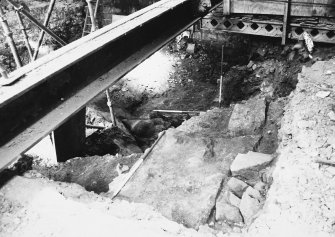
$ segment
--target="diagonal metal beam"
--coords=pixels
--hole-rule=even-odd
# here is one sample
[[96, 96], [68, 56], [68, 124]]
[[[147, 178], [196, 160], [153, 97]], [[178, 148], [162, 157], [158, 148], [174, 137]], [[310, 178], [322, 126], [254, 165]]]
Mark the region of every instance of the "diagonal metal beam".
[[189, 27], [202, 17], [206, 12], [202, 14], [192, 10], [199, 1], [193, 0], [162, 0], [117, 22], [92, 33], [18, 70], [11, 75], [13, 81], [18, 80], [14, 85], [7, 87], [0, 87], [0, 169], [5, 167], [49, 133], [57, 128], [80, 110], [97, 95], [102, 92], [143, 61], [170, 41], [181, 32]]

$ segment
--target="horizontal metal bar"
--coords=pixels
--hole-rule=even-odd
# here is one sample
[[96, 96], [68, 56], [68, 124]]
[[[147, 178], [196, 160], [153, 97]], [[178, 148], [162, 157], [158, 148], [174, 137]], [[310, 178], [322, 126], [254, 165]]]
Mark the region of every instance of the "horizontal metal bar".
[[119, 80], [124, 75], [166, 44], [184, 30], [201, 18], [193, 12], [195, 0], [163, 0], [122, 20], [116, 24], [112, 24], [62, 48], [57, 52], [34, 62], [13, 75], [15, 77], [24, 77], [12, 87], [0, 87], [0, 134], [3, 134], [0, 138], [0, 169], [4, 168], [32, 146], [38, 142], [49, 133], [57, 128], [74, 114], [79, 111], [97, 95]]
[[173, 110], [153, 110], [153, 112], [166, 113], [182, 113], [180, 114], [184, 113], [188, 113], [195, 114], [193, 113], [198, 114], [202, 112], [203, 111], [189, 111]]

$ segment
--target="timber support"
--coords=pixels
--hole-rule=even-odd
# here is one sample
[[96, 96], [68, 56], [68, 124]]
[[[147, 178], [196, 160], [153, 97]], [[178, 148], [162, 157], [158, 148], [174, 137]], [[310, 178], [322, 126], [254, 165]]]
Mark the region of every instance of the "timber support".
[[82, 109], [59, 127], [54, 131], [54, 144], [58, 163], [59, 162], [64, 162], [69, 159], [77, 156], [81, 155], [82, 148], [86, 137], [85, 134], [85, 124], [86, 108]]
[[17, 70], [9, 76], [10, 86], [4, 86], [0, 87], [0, 142], [0, 169], [2, 169], [18, 158], [26, 151], [50, 133], [58, 128], [67, 121], [99, 94], [115, 83], [123, 76], [158, 50], [172, 40], [183, 31], [191, 26], [208, 12], [189, 11], [198, 8], [194, 6], [198, 1], [188, 0], [162, 0], [130, 15], [114, 24], [109, 25], [65, 46], [58, 50]]
[[210, 13], [201, 20], [201, 27], [196, 37], [206, 38], [209, 33], [212, 39], [216, 36], [218, 41], [223, 38], [225, 32], [238, 33], [274, 37], [282, 38], [282, 44], [286, 44], [286, 39], [294, 39], [301, 40], [304, 32], [308, 33], [314, 42], [335, 43], [335, 5], [326, 0], [313, 1], [307, 0], [268, 0], [264, 1], [258, 0], [223, 0], [222, 6], [219, 7], [214, 11]]

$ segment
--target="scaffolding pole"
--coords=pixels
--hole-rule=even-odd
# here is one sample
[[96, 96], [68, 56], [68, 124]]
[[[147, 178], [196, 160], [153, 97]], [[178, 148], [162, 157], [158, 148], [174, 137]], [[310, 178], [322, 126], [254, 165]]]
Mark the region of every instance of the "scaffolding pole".
[[[91, 20], [91, 32], [93, 32], [97, 29], [95, 20], [96, 14], [96, 13], [93, 9], [92, 4], [92, 0], [86, 0], [88, 5], [87, 5], [89, 12]], [[97, 3], [95, 8], [97, 9], [98, 6]]]
[[29, 54], [29, 56], [32, 62], [33, 56], [32, 51], [29, 41], [25, 26], [24, 25], [22, 18], [20, 14], [20, 10], [21, 8], [17, 10], [15, 10], [16, 12], [17, 18], [19, 22], [21, 28], [22, 34], [24, 38], [25, 44]]
[[[65, 44], [67, 43], [60, 38], [53, 32], [38, 21], [27, 11], [25, 9], [21, 9], [21, 13], [25, 16], [34, 24], [46, 33], [48, 34], [61, 45], [63, 46], [67, 45]], [[8, 3], [12, 5], [15, 9], [19, 9], [20, 7], [12, 0], [6, 0]]]
[[9, 28], [8, 23], [5, 16], [4, 12], [1, 6], [0, 7], [0, 19], [3, 30], [7, 40], [7, 42], [9, 45], [15, 61], [17, 67], [21, 67], [22, 65], [21, 61], [18, 55], [18, 52], [13, 39], [13, 35]]
[[[53, 10], [55, 3], [56, 0], [51, 0], [50, 4], [49, 5], [48, 11], [47, 11], [45, 19], [43, 24], [46, 28], [48, 25], [50, 20], [51, 14]], [[44, 35], [45, 35], [45, 31], [42, 30], [40, 33], [39, 37], [35, 51], [34, 50], [33, 60], [36, 60], [37, 57], [39, 52], [39, 49], [43, 41]]]
[[[89, 6], [87, 6], [91, 21], [91, 32], [93, 32], [98, 29], [96, 25], [96, 23], [95, 18], [96, 20], [99, 4], [99, 0], [95, 1], [95, 9], [93, 10], [92, 2], [94, 1], [90, 0], [86, 0], [88, 5]], [[117, 126], [116, 119], [115, 117], [111, 99], [110, 96], [108, 88], [107, 90], [106, 88], [105, 92], [107, 99], [107, 105], [109, 109], [112, 125], [113, 127]], [[85, 27], [84, 25], [84, 29], [85, 31]], [[85, 24], [87, 23], [86, 21]]]

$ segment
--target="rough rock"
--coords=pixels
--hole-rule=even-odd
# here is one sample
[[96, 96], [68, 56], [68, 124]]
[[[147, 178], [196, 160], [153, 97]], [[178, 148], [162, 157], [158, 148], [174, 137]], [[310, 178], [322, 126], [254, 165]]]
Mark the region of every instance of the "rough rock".
[[186, 52], [190, 54], [194, 54], [195, 50], [195, 44], [193, 43], [188, 43], [187, 45]]
[[227, 186], [224, 186], [223, 191], [222, 189], [217, 199], [218, 201], [216, 202], [222, 201], [220, 202], [224, 201], [228, 204], [232, 205], [236, 207], [239, 207], [241, 199], [238, 197], [233, 193], [229, 190]]
[[98, 155], [102, 156], [103, 155], [110, 154], [114, 155], [118, 153], [118, 154], [123, 155], [130, 155], [136, 153], [143, 153], [141, 149], [138, 145], [134, 137], [126, 133], [121, 129], [117, 127], [113, 127], [111, 128], [105, 129], [94, 133], [86, 138], [85, 143], [84, 149], [84, 153], [88, 155]]
[[231, 168], [232, 175], [235, 176], [242, 177], [248, 180], [252, 180], [257, 179], [259, 175], [258, 172], [270, 164], [274, 157], [271, 155], [256, 152], [252, 152], [250, 151], [246, 154], [238, 154], [234, 160], [230, 168]]
[[254, 62], [253, 61], [249, 61], [248, 66], [247, 64], [247, 68], [252, 68], [254, 64]]
[[263, 57], [267, 54], [268, 50], [265, 48], [258, 48], [257, 51], [258, 54]]
[[233, 177], [227, 182], [227, 186], [237, 197], [241, 198], [244, 192], [249, 186], [244, 182], [234, 177]]
[[327, 114], [331, 121], [335, 121], [335, 112], [333, 111], [331, 111]]
[[230, 204], [234, 206], [239, 207], [241, 200], [241, 199], [231, 192], [229, 191], [227, 191], [227, 200]]
[[228, 130], [234, 135], [252, 135], [260, 133], [265, 122], [265, 115], [266, 105], [264, 99], [250, 99], [244, 104], [236, 104], [235, 106], [228, 125]]
[[220, 137], [226, 134], [227, 129], [230, 115], [231, 113], [231, 108], [215, 108], [205, 112], [201, 112], [198, 116], [194, 116], [188, 120], [184, 121], [182, 125], [177, 128], [177, 130], [189, 133], [201, 133], [202, 136], [215, 137]]
[[169, 129], [147, 158], [143, 166], [136, 173], [132, 179], [128, 182], [119, 195], [119, 198], [124, 198], [136, 202], [143, 202], [152, 206], [169, 219], [182, 223], [188, 227], [197, 228], [201, 225], [206, 223], [211, 212], [215, 204], [216, 197], [221, 185], [228, 177], [230, 164], [236, 155], [241, 151], [245, 152], [252, 147], [258, 140], [250, 136], [234, 138], [223, 138], [211, 139], [206, 136], [202, 136], [198, 134], [190, 134], [173, 129]]
[[155, 129], [153, 121], [149, 120], [124, 120], [123, 122], [125, 123], [127, 127], [132, 133], [133, 134], [140, 137], [150, 137], [154, 135], [155, 131]]
[[316, 93], [316, 96], [320, 98], [325, 98], [329, 96], [330, 94], [330, 92], [328, 91], [320, 91]]
[[267, 184], [265, 184], [265, 183], [261, 181], [259, 182], [254, 185], [254, 189], [255, 189], [261, 193], [263, 195], [265, 194], [268, 188]]
[[241, 200], [240, 206], [240, 210], [244, 219], [245, 224], [250, 224], [254, 217], [262, 207], [264, 202], [259, 192], [251, 187], [249, 187], [244, 193]]
[[217, 221], [225, 221], [229, 223], [239, 223], [243, 222], [243, 219], [241, 214], [239, 208], [229, 204], [223, 199], [221, 199], [217, 201], [216, 206], [216, 217], [215, 217]]

